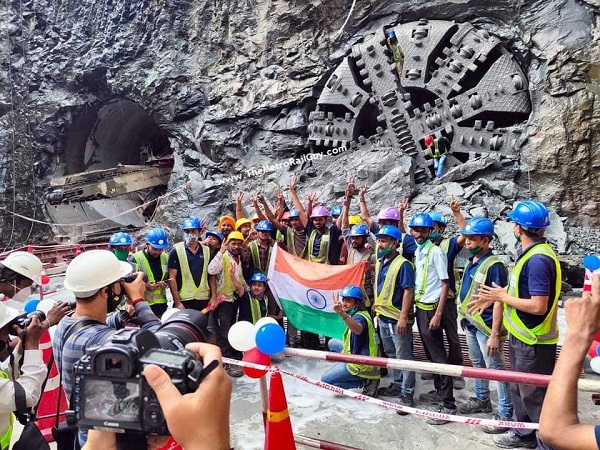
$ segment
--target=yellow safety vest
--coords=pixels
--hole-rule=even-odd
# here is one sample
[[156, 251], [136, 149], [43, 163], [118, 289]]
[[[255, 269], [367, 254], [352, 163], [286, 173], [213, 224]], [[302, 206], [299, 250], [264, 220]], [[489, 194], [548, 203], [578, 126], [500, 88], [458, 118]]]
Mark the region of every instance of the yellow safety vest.
[[[391, 262], [385, 277], [381, 291], [377, 294], [379, 282], [378, 284], [381, 264], [379, 259], [376, 260], [375, 269], [375, 281], [374, 286], [375, 306], [375, 310], [377, 314], [397, 320], [400, 318], [401, 310], [394, 306], [392, 302], [396, 280], [404, 263], [412, 264], [400, 254], [398, 254]], [[413, 323], [413, 311], [408, 311], [409, 323]]]
[[[363, 279], [360, 287], [362, 292], [365, 306], [370, 307], [370, 300], [365, 289], [365, 282], [368, 275], [371, 271], [370, 270], [366, 270], [363, 276]], [[353, 264], [355, 254], [359, 252], [356, 249], [352, 248], [348, 254], [347, 260], [346, 264], [349, 265]], [[373, 252], [369, 251], [365, 251], [364, 253], [360, 254], [360, 261], [368, 261]]]
[[439, 142], [438, 138], [435, 138], [433, 148], [432, 147], [432, 146], [428, 147], [429, 153], [432, 158], [440, 158], [440, 157], [448, 154], [445, 144], [444, 147], [444, 152], [440, 154], [439, 146]]
[[320, 243], [319, 252], [317, 256], [313, 255], [314, 244], [318, 231], [315, 229], [313, 229], [309, 238], [308, 247], [308, 260], [314, 262], [326, 264], [329, 264], [328, 256], [330, 243], [330, 230], [327, 228], [325, 232], [322, 235]]
[[[424, 303], [419, 302], [423, 298], [426, 289], [429, 271], [429, 265], [431, 258], [431, 254], [432, 250], [436, 247], [431, 241], [427, 241], [431, 244], [427, 249], [424, 265], [424, 273], [421, 282], [421, 284], [418, 288], [415, 293], [415, 304], [418, 309], [430, 311], [437, 307], [437, 302], [432, 304]], [[415, 278], [416, 276], [416, 270], [415, 272]]]
[[292, 228], [288, 227], [286, 230], [286, 243], [288, 252], [300, 258], [305, 258], [307, 247], [305, 243], [303, 250], [300, 254], [297, 253], [295, 243], [296, 238], [296, 234]]
[[555, 265], [557, 276], [555, 282], [555, 296], [552, 300], [552, 305], [543, 322], [532, 329], [528, 329], [518, 315], [517, 310], [505, 303], [504, 306], [504, 324], [508, 330], [514, 337], [528, 345], [543, 344], [554, 344], [558, 343], [559, 337], [559, 332], [557, 322], [557, 305], [561, 290], [561, 284], [562, 278], [560, 264], [556, 255], [552, 248], [546, 243], [540, 243], [531, 247], [520, 257], [512, 270], [509, 285], [508, 294], [519, 299], [519, 281], [522, 270], [526, 262], [534, 255], [543, 255], [552, 259]]
[[[223, 283], [217, 293], [219, 295], [229, 295], [235, 293], [237, 290], [233, 282], [229, 273], [230, 265], [231, 264], [230, 260], [230, 256], [228, 252], [223, 253], [223, 273], [222, 271], [223, 279]], [[241, 283], [244, 280], [240, 279]]]
[[[377, 367], [352, 363], [347, 363], [348, 372], [352, 375], [367, 379], [380, 379], [380, 369]], [[361, 315], [366, 320], [368, 331], [369, 356], [376, 357], [379, 350], [375, 340], [374, 328], [372, 319], [366, 311], [359, 311], [352, 316]], [[342, 353], [347, 354], [351, 354], [351, 331], [347, 326], [343, 335], [342, 344]]]
[[[146, 274], [150, 283], [154, 283], [165, 279], [168, 272], [168, 256], [165, 252], [161, 253], [160, 258], [162, 273], [160, 280], [156, 280], [152, 271], [147, 257], [143, 250], [133, 254], [133, 257], [141, 271]], [[167, 303], [166, 289], [158, 289], [154, 291], [146, 290], [144, 294], [145, 299], [150, 305]]]
[[[459, 305], [458, 314], [467, 320], [480, 331], [488, 337], [491, 335], [491, 328], [485, 323], [480, 314], [472, 315], [468, 312], [468, 303], [470, 302], [472, 294], [479, 291], [480, 286], [484, 285], [490, 268], [496, 264], [503, 264], [496, 255], [490, 255], [478, 266], [468, 291], [464, 298], [459, 298]], [[506, 340], [507, 336], [507, 330], [502, 326], [500, 340]], [[467, 273], [466, 266], [461, 283], [463, 283]]]
[[249, 292], [248, 295], [250, 306], [252, 318], [252, 323], [255, 324], [260, 318], [264, 317], [261, 313], [260, 302], [263, 302], [265, 306], [265, 310], [268, 314], [268, 299], [266, 295], [263, 295], [263, 299], [258, 299], [252, 296]]
[[[443, 238], [439, 245], [439, 246], [446, 255], [448, 255], [451, 239], [449, 238]], [[455, 283], [459, 278], [459, 274], [455, 267], [448, 266], [448, 272], [453, 271], [454, 275]], [[448, 298], [454, 300], [456, 292], [451, 288], [453, 287], [449, 285]], [[455, 285], [454, 287], [458, 290]]]
[[[0, 439], [0, 446], [1, 450], [8, 450], [11, 442], [13, 427], [14, 422], [15, 418], [13, 413], [10, 413], [10, 424], [7, 430], [4, 435]], [[0, 371], [0, 378], [5, 379], [10, 379], [9, 374], [3, 371]]]
[[255, 269], [266, 275], [268, 270], [269, 265], [271, 256], [272, 247], [271, 242], [268, 248], [268, 254], [266, 263], [266, 267], [262, 267], [260, 259], [260, 250], [257, 241], [253, 241], [249, 243], [249, 248], [251, 255], [253, 263]]
[[191, 273], [184, 243], [179, 243], [174, 246], [178, 256], [180, 269], [181, 273], [182, 283], [179, 293], [181, 301], [194, 300], [210, 300], [210, 288], [208, 282], [208, 266], [210, 258], [210, 250], [208, 246], [201, 245], [204, 260], [203, 265], [203, 270], [199, 286], [195, 285], [194, 280]]

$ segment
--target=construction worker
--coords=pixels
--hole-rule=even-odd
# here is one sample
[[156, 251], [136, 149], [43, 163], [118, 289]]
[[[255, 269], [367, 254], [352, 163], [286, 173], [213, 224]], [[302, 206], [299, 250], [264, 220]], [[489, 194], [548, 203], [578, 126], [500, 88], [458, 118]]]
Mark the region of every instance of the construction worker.
[[121, 261], [129, 262], [132, 266], [133, 271], [137, 271], [137, 267], [133, 264], [136, 264], [129, 259], [132, 248], [132, 244], [133, 244], [131, 236], [124, 232], [115, 232], [109, 239], [108, 245], [110, 249], [115, 255]]
[[[411, 263], [398, 252], [399, 243], [402, 242], [402, 234], [397, 227], [390, 225], [383, 225], [377, 235], [377, 259], [375, 267], [375, 285], [376, 291], [374, 307], [382, 343], [386, 356], [406, 360], [414, 360], [413, 352], [412, 327], [414, 323], [413, 298], [414, 286], [414, 270]], [[399, 397], [399, 403], [410, 407], [414, 406], [415, 372], [405, 370], [393, 370], [394, 382], [387, 387], [379, 389], [379, 395], [391, 397]]]
[[245, 218], [239, 218], [235, 223], [235, 231], [237, 231], [241, 232], [245, 239], [248, 238], [250, 231], [252, 227], [252, 223], [249, 219]]
[[226, 215], [219, 218], [218, 231], [223, 235], [226, 240], [229, 234], [229, 233], [233, 231], [236, 227], [236, 223], [234, 218], [230, 215]]
[[247, 245], [250, 252], [251, 257], [249, 261], [249, 268], [252, 273], [260, 272], [266, 275], [269, 267], [270, 259], [274, 241], [271, 237], [271, 233], [273, 232], [273, 226], [269, 221], [265, 220], [259, 222], [255, 228], [258, 234], [257, 239], [252, 241]]
[[[348, 285], [338, 294], [333, 295], [333, 310], [342, 317], [346, 326], [342, 340], [332, 339], [327, 343], [330, 351], [347, 354], [353, 354], [371, 356], [378, 356], [378, 348], [375, 342], [375, 332], [373, 322], [363, 303], [362, 290], [358, 286]], [[346, 389], [363, 387], [363, 395], [376, 397], [380, 381], [380, 370], [376, 367], [353, 363], [337, 363], [321, 377], [321, 381]]]
[[[466, 334], [470, 359], [474, 367], [504, 370], [506, 367], [501, 343], [507, 339], [506, 329], [502, 325], [502, 303], [496, 303], [484, 310], [481, 315], [472, 315], [468, 313], [468, 305], [473, 295], [477, 294], [481, 285], [491, 286], [496, 285], [503, 286], [507, 284], [508, 275], [506, 267], [490, 249], [491, 242], [494, 237], [494, 225], [490, 219], [480, 217], [469, 220], [460, 232], [465, 239], [465, 245], [471, 256], [463, 274], [459, 296], [459, 314], [462, 318], [461, 323]], [[475, 397], [471, 397], [467, 402], [458, 404], [458, 412], [462, 414], [485, 413], [492, 412], [488, 380], [475, 379]], [[509, 383], [497, 382], [498, 412], [494, 419], [508, 421], [512, 420], [513, 411]], [[509, 430], [501, 427], [484, 427], [484, 431], [495, 434], [504, 432]]]
[[365, 273], [364, 282], [362, 287], [363, 291], [364, 303], [367, 308], [371, 307], [374, 297], [374, 272], [376, 257], [373, 248], [368, 243], [368, 239], [370, 235], [367, 224], [353, 225], [348, 235], [347, 252], [346, 264], [349, 265], [364, 261], [368, 262], [369, 268]]
[[447, 137], [443, 136], [439, 138], [435, 138], [431, 135], [427, 135], [424, 140], [425, 146], [429, 156], [433, 159], [434, 170], [436, 178], [440, 178], [443, 173], [445, 162], [451, 146], [450, 141]]
[[[245, 289], [241, 258], [240, 257], [244, 240], [243, 235], [237, 231], [232, 231], [218, 253], [214, 257], [208, 266], [209, 279], [212, 295], [210, 301], [214, 317], [217, 336], [217, 342], [224, 356], [236, 359], [241, 359], [241, 353], [232, 348], [228, 339], [229, 330], [236, 320], [237, 308], [236, 300], [245, 294]], [[226, 372], [233, 377], [239, 377], [243, 375], [241, 368], [235, 365], [226, 365]], [[219, 297], [223, 300], [219, 304]]]
[[220, 232], [213, 230], [206, 231], [203, 243], [210, 248], [210, 259], [212, 259], [220, 249], [224, 240], [224, 236]]
[[[516, 204], [507, 217], [514, 223], [513, 230], [516, 241], [520, 243], [521, 251], [510, 276], [508, 290], [495, 284], [491, 287], [483, 285], [477, 295], [473, 297], [469, 305], [469, 314], [480, 314], [494, 302], [504, 303], [504, 325], [509, 333], [509, 342], [511, 369], [515, 371], [550, 375], [554, 369], [559, 332], [557, 322], [557, 307], [561, 289], [561, 269], [557, 256], [544, 237], [545, 230], [550, 224], [548, 210], [541, 202], [527, 200]], [[521, 384], [511, 384], [511, 392], [514, 410], [513, 421], [539, 423], [541, 409], [546, 392], [546, 388]], [[547, 448], [542, 442], [537, 440], [535, 430], [512, 429], [493, 440], [499, 448]]]
[[239, 320], [249, 321], [255, 324], [260, 318], [267, 317], [271, 317], [277, 320], [281, 317], [277, 313], [277, 304], [267, 295], [267, 277], [263, 274], [257, 271], [250, 279], [250, 283], [249, 290], [245, 292], [243, 296], [238, 300], [239, 306]]
[[145, 298], [155, 315], [160, 318], [167, 308], [167, 301], [166, 290], [169, 286], [168, 277], [168, 255], [164, 252], [169, 246], [168, 236], [165, 230], [161, 228], [153, 228], [146, 235], [146, 244], [144, 249], [133, 254], [132, 257], [139, 269], [147, 275], [148, 279], [146, 286]]
[[184, 233], [184, 241], [179, 243], [175, 244], [169, 255], [168, 261], [169, 283], [170, 291], [173, 297], [173, 307], [181, 309], [189, 308], [200, 311], [208, 306], [211, 294], [208, 278], [208, 266], [211, 256], [209, 247], [200, 243], [202, 228], [202, 222], [197, 218], [191, 217], [183, 221], [181, 228]]
[[403, 74], [403, 69], [404, 55], [401, 48], [399, 44], [395, 32], [392, 30], [390, 30], [385, 32], [387, 46], [392, 56], [393, 61], [395, 62], [400, 81], [402, 84]]
[[[435, 226], [432, 219], [427, 213], [420, 213], [414, 214], [409, 225], [418, 247], [415, 253], [415, 299], [417, 324], [422, 341], [429, 360], [436, 363], [449, 364], [449, 357], [444, 345], [442, 324], [444, 315], [447, 311], [445, 306], [449, 287], [447, 260], [446, 256], [442, 250], [428, 239]], [[443, 403], [438, 412], [445, 414], [455, 414], [457, 410], [453, 392], [453, 381], [451, 376], [435, 374], [434, 379], [435, 390], [419, 395], [419, 400], [424, 402]], [[427, 419], [428, 424], [437, 425], [448, 423], [445, 419]]]

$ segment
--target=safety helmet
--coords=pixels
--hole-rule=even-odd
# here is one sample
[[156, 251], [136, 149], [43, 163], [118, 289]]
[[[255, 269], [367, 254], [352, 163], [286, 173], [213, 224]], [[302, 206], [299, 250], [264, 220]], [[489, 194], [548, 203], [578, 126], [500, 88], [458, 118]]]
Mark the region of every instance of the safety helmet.
[[416, 213], [412, 218], [409, 225], [410, 228], [427, 228], [434, 229], [434, 222], [430, 215], [426, 213]]
[[130, 236], [126, 233], [124, 232], [117, 232], [112, 235], [109, 240], [108, 245], [109, 247], [122, 246], [131, 246], [132, 244], [132, 240]]
[[251, 215], [250, 219], [252, 222], [260, 220], [259, 219], [258, 215], [256, 212]]
[[331, 211], [331, 216], [335, 217], [339, 217], [342, 213], [342, 207], [338, 205], [337, 205], [333, 207]]
[[148, 244], [157, 249], [163, 250], [169, 248], [168, 236], [165, 230], [161, 228], [154, 228], [149, 231], [146, 235], [146, 239]]
[[288, 211], [284, 212], [281, 218], [281, 220], [289, 220], [290, 218], [290, 213], [291, 212]]
[[382, 209], [381, 209], [377, 217], [377, 220], [388, 220], [399, 221], [400, 219], [400, 214], [398, 209], [394, 207], [386, 207]]
[[426, 147], [430, 147], [433, 143], [433, 136], [429, 135], [427, 135], [424, 139], [424, 143]]
[[441, 212], [434, 211], [429, 213], [429, 215], [434, 222], [437, 222], [441, 224], [446, 228], [447, 222], [444, 216]]
[[235, 223], [235, 228], [234, 226], [235, 231], [239, 231], [240, 227], [245, 224], [249, 224], [251, 227], [252, 223], [249, 219], [245, 218], [239, 218]]
[[480, 235], [485, 236], [494, 237], [494, 227], [493, 223], [490, 219], [482, 217], [477, 217], [469, 220], [465, 226], [460, 232], [463, 235]]
[[185, 219], [182, 224], [181, 229], [184, 230], [196, 229], [200, 230], [202, 227], [200, 219], [194, 217], [190, 217], [190, 218]]
[[217, 237], [220, 241], [222, 243], [224, 239], [224, 238], [223, 234], [215, 230], [207, 230], [205, 234], [205, 238], [209, 237], [207, 236], [212, 236]]
[[255, 229], [258, 231], [262, 231], [269, 232], [273, 230], [271, 223], [272, 222], [270, 222], [266, 220], [262, 220], [256, 225]]
[[100, 289], [113, 283], [132, 272], [132, 266], [129, 262], [119, 261], [112, 252], [105, 250], [91, 250], [80, 254], [73, 259], [67, 267], [63, 284], [65, 288], [73, 292], [76, 297], [81, 298], [86, 298], [91, 296], [100, 290]]
[[40, 278], [42, 271], [42, 261], [36, 256], [31, 253], [23, 251], [15, 251], [8, 255], [1, 263], [3, 265], [9, 269], [31, 280], [36, 283], [40, 283]]
[[300, 216], [298, 210], [294, 208], [295, 209], [291, 209], [289, 213], [289, 217], [290, 219], [295, 218], [299, 218]]
[[228, 215], [223, 215], [225, 216], [220, 217], [218, 226], [219, 228], [220, 229], [223, 223], [227, 223], [232, 227], [230, 228], [235, 229], [235, 224], [236, 224], [235, 220], [232, 216]]
[[349, 285], [345, 287], [344, 287], [339, 295], [343, 298], [352, 298], [356, 300], [357, 301], [361, 302], [363, 301], [363, 297], [362, 290], [358, 287], [353, 285]]
[[359, 216], [355, 215], [350, 215], [348, 221], [349, 219], [349, 224], [352, 225], [362, 224], [363, 223], [363, 219]]
[[396, 35], [394, 30], [389, 30], [385, 32], [386, 38], [391, 39], [396, 38]]
[[234, 231], [228, 234], [227, 242], [231, 241], [232, 240], [238, 240], [243, 241], [245, 240], [241, 232], [237, 231]]
[[508, 218], [515, 223], [527, 229], [529, 228], [534, 229], [542, 229], [548, 227], [550, 224], [549, 214], [547, 208], [540, 202], [531, 200], [528, 200], [517, 203], [514, 207], [512, 211], [508, 213]]
[[267, 282], [267, 277], [263, 274], [259, 272], [253, 274], [250, 280], [250, 283], [255, 282], [261, 282], [265, 284], [266, 286]]
[[15, 308], [10, 307], [1, 302], [0, 302], [0, 329], [4, 327], [15, 319], [21, 313]]
[[399, 228], [395, 226], [391, 225], [385, 225], [381, 227], [379, 231], [376, 235], [376, 237], [387, 236], [399, 242], [402, 240], [402, 234]]
[[322, 205], [318, 205], [313, 208], [310, 218], [323, 217], [329, 217], [329, 213], [326, 207]]
[[369, 236], [369, 229], [367, 225], [365, 224], [359, 224], [352, 226], [352, 227], [349, 234], [350, 237], [365, 237]]

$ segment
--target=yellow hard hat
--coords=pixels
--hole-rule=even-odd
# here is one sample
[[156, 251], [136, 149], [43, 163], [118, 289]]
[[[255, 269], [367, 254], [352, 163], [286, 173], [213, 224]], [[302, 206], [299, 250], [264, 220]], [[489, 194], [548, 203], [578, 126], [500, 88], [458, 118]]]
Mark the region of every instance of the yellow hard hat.
[[237, 232], [241, 226], [245, 224], [253, 225], [252, 224], [252, 223], [249, 219], [245, 218], [240, 218], [235, 222], [235, 226], [234, 228]]
[[350, 216], [349, 217], [349, 224], [352, 225], [362, 224], [363, 223], [363, 219], [360, 216], [354, 215]]
[[237, 240], [244, 241], [244, 238], [241, 232], [237, 231], [232, 231], [234, 232], [230, 232], [228, 236], [227, 241], [228, 242], [232, 240]]

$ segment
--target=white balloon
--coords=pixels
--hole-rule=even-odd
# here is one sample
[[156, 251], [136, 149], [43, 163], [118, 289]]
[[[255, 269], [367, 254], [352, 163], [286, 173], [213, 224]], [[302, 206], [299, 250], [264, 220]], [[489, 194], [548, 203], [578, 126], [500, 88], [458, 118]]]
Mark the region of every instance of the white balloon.
[[595, 373], [600, 374], [600, 356], [599, 358], [598, 356], [591, 359], [590, 364], [591, 368]]
[[177, 308], [170, 308], [165, 311], [161, 317], [161, 322], [163, 322], [163, 323], [170, 317], [180, 309]]
[[259, 319], [254, 325], [256, 330], [260, 329], [262, 326], [269, 323], [278, 324], [278, 322], [274, 319], [271, 317], [266, 317]]
[[253, 324], [247, 321], [241, 321], [234, 324], [230, 329], [228, 335], [228, 339], [231, 346], [238, 351], [246, 351], [250, 350], [256, 346], [255, 341], [256, 330]]
[[55, 301], [51, 299], [45, 299], [41, 301], [40, 301], [37, 306], [36, 310], [42, 311], [47, 315], [52, 308], [55, 304]]

